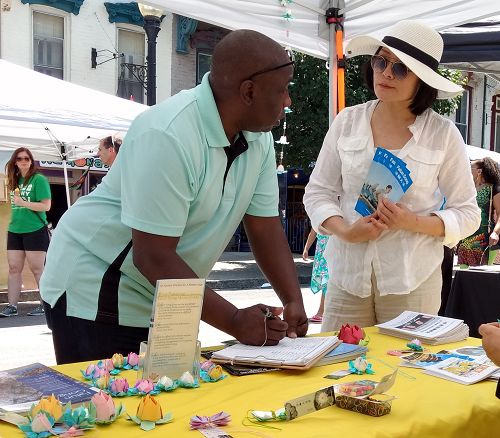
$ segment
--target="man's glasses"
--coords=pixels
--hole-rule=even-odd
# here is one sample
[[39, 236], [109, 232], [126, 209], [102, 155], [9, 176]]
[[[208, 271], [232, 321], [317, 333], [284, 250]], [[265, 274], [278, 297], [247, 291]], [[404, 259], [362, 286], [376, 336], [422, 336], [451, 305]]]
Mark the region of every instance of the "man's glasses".
[[32, 160], [28, 157], [22, 157], [18, 156], [17, 158], [16, 156], [16, 160], [17, 162], [24, 161], [28, 162]]
[[278, 70], [295, 64], [295, 57], [293, 51], [289, 49], [286, 49], [286, 52], [290, 60], [289, 62], [273, 67], [268, 68], [260, 70], [250, 76], [249, 76], [247, 80], [251, 80], [256, 76], [266, 73]]
[[390, 63], [392, 67], [392, 73], [395, 79], [402, 80], [406, 78], [408, 74], [409, 70], [407, 66], [403, 63], [399, 61], [395, 62], [390, 61], [384, 57], [380, 55], [373, 55], [371, 59], [371, 65], [374, 71], [380, 73], [384, 72]]

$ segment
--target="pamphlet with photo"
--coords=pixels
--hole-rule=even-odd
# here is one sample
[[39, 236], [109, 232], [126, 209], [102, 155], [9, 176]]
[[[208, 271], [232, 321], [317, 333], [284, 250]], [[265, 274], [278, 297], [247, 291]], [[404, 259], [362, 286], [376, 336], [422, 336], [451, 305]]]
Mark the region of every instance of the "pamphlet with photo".
[[387, 150], [380, 147], [377, 147], [376, 151], [366, 179], [363, 185], [357, 202], [354, 209], [363, 216], [369, 216], [375, 212], [381, 197], [385, 197], [393, 202], [398, 202], [411, 185], [412, 181], [410, 175], [410, 171], [407, 167], [405, 162]]

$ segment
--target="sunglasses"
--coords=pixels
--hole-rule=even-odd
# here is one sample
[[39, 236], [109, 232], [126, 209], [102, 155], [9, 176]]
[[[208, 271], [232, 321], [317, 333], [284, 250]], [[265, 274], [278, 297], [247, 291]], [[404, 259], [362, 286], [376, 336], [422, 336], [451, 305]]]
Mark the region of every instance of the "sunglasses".
[[289, 62], [273, 67], [268, 68], [260, 70], [250, 76], [249, 76], [247, 80], [251, 80], [256, 76], [260, 75], [281, 69], [295, 64], [295, 57], [293, 51], [289, 49], [286, 49], [286, 52], [290, 60]]
[[16, 156], [16, 160], [17, 162], [24, 161], [28, 162], [32, 160], [28, 157], [22, 157], [18, 156], [17, 158]]
[[373, 70], [380, 73], [384, 72], [389, 64], [391, 65], [392, 69], [392, 73], [395, 79], [402, 80], [406, 78], [408, 74], [409, 70], [407, 66], [403, 63], [399, 61], [393, 62], [380, 55], [373, 55], [370, 62]]

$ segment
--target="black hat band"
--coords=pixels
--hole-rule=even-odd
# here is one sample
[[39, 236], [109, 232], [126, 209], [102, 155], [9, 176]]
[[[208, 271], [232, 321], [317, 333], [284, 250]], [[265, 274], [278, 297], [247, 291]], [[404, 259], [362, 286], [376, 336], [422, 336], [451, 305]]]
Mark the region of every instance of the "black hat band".
[[424, 64], [429, 67], [433, 70], [436, 71], [440, 62], [428, 54], [408, 43], [398, 38], [390, 36], [385, 36], [382, 40], [383, 43], [408, 55]]

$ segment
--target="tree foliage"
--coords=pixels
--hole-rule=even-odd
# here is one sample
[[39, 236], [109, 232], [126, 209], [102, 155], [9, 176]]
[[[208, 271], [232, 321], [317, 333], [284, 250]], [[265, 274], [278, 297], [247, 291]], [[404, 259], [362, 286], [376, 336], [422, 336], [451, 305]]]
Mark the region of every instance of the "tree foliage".
[[[325, 61], [297, 52], [294, 76], [294, 84], [290, 86], [291, 107], [292, 111], [286, 118], [286, 136], [290, 144], [286, 145], [276, 144], [276, 152], [279, 157], [283, 146], [284, 157], [283, 162], [286, 168], [302, 168], [308, 173], [312, 170], [312, 166], [318, 155], [325, 135], [328, 129], [328, 100], [329, 96], [328, 73], [327, 65]], [[351, 106], [362, 103], [375, 98], [372, 92], [365, 87], [363, 80], [362, 67], [369, 57], [356, 57], [348, 60], [345, 77], [346, 105]], [[433, 106], [434, 110], [441, 114], [450, 114], [456, 110], [461, 97], [453, 99], [437, 101]], [[451, 70], [440, 70], [442, 75], [457, 83], [463, 82], [461, 73]], [[274, 137], [277, 141], [283, 133], [283, 125], [273, 131]]]

